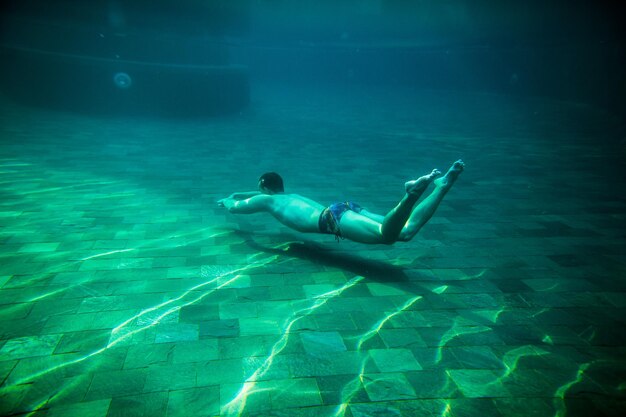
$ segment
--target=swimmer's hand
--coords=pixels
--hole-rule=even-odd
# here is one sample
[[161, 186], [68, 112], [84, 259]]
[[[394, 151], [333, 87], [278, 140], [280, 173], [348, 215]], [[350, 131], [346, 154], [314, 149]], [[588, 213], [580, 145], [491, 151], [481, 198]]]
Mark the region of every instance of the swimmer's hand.
[[217, 201], [218, 208], [219, 207], [226, 207], [226, 208], [234, 202], [234, 197], [233, 199], [234, 194], [227, 197], [221, 199]]
[[236, 202], [237, 201], [230, 196], [219, 200], [218, 201], [217, 203], [218, 207], [223, 207], [229, 210], [235, 205]]
[[248, 192], [239, 192], [231, 194], [230, 196], [219, 200], [217, 202], [218, 207], [224, 207], [229, 208], [226, 204], [231, 203], [242, 200], [261, 194], [259, 191], [252, 191]]

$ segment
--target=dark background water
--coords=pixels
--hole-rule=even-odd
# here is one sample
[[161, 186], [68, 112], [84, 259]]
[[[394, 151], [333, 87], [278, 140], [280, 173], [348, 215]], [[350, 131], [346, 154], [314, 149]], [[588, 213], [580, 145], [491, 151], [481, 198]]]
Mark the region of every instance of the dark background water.
[[[28, 0], [2, 2], [3, 91], [28, 102], [84, 109], [86, 100], [101, 104], [94, 109], [121, 107], [124, 112], [145, 106], [148, 101], [172, 104], [146, 107], [164, 116], [183, 106], [188, 114], [199, 108], [198, 114], [232, 111], [245, 107], [255, 86], [264, 81], [329, 85], [388, 86], [455, 91], [475, 91], [554, 98], [592, 104], [622, 117], [626, 110], [623, 99], [626, 92], [624, 43], [620, 27], [623, 9], [608, 2], [560, 1], [476, 1], [344, 0], [290, 1], [284, 0], [170, 1], [63, 0], [59, 1]], [[112, 73], [128, 72], [138, 84], [124, 92], [114, 87]], [[225, 79], [223, 73], [199, 76], [203, 66], [226, 67], [233, 72]], [[193, 96], [198, 85], [208, 85], [209, 94]], [[205, 96], [219, 97], [219, 104], [209, 106]], [[149, 91], [141, 93], [142, 81]], [[210, 83], [226, 86], [221, 89]]]

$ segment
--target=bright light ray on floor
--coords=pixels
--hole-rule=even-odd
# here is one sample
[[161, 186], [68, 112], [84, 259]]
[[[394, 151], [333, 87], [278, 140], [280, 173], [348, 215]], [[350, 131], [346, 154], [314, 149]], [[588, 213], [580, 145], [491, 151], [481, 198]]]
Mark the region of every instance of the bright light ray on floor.
[[[183, 305], [170, 308], [154, 321], [147, 325], [127, 333], [124, 333], [116, 338], [114, 337], [114, 333], [120, 332], [123, 327], [141, 315], [141, 313], [131, 318], [114, 328], [112, 332], [112, 337], [107, 346], [90, 353], [84, 356], [54, 366], [32, 374], [6, 385], [0, 389], [0, 395], [8, 393], [11, 387], [31, 382], [36, 379], [53, 371], [61, 369], [74, 364], [82, 362], [92, 357], [96, 356], [113, 347], [129, 337], [133, 335], [157, 324], [164, 317], [181, 308], [192, 304], [200, 300], [233, 282], [242, 275], [238, 273], [266, 265], [276, 259], [279, 255], [272, 255], [253, 264], [227, 272], [217, 277], [213, 278], [210, 282], [214, 282], [229, 275], [235, 275], [234, 277], [208, 292], [204, 293]], [[195, 286], [174, 300], [181, 300], [186, 295], [195, 290], [199, 286]], [[162, 306], [170, 303], [168, 302], [146, 310], [153, 311]]]
[[[255, 263], [217, 276], [213, 279], [209, 281], [195, 286], [189, 289], [179, 296], [158, 305], [145, 310], [130, 318], [112, 330], [111, 339], [107, 347], [111, 347], [134, 335], [158, 324], [164, 318], [184, 307], [194, 304], [210, 295], [216, 291], [234, 282], [242, 276], [239, 272], [245, 272], [251, 269], [263, 266], [276, 260], [279, 255], [274, 255]], [[149, 313], [160, 309], [171, 304], [182, 300], [194, 291], [217, 282], [225, 277], [232, 275], [235, 276], [214, 288], [196, 297], [190, 301], [175, 306], [170, 308], [151, 321], [151, 323], [129, 332], [116, 337], [116, 334], [121, 332], [124, 327], [130, 323]]]
[[357, 351], [361, 351], [360, 350], [365, 342], [375, 336], [384, 326], [387, 322], [413, 305], [417, 301], [423, 298], [422, 296], [417, 296], [410, 299], [406, 302], [398, 309], [392, 313], [386, 316], [378, 322], [367, 332], [361, 336], [357, 345]]
[[63, 186], [52, 187], [46, 188], [40, 188], [33, 190], [22, 190], [15, 194], [25, 196], [30, 195], [47, 193], [60, 191], [81, 188], [79, 187], [94, 186], [106, 185], [117, 184], [121, 184], [121, 181], [104, 181], [100, 182], [95, 182], [74, 184]]
[[333, 417], [339, 417], [344, 416], [347, 409], [352, 399], [365, 385], [364, 378], [365, 372], [365, 368], [370, 361], [370, 357], [366, 356], [362, 361], [357, 376], [347, 383], [342, 389], [342, 403], [338, 405]]
[[509, 310], [504, 306], [496, 310], [479, 310], [471, 311], [471, 316], [477, 316], [483, 319], [485, 319], [495, 324], [497, 323], [501, 314]]
[[[517, 364], [522, 357], [529, 356], [539, 356], [550, 353], [527, 345], [512, 350], [505, 353], [502, 361], [506, 368], [501, 376], [488, 383], [483, 384], [486, 386], [495, 385], [502, 385], [505, 379], [509, 377], [517, 368]], [[448, 404], [448, 412], [444, 415], [450, 415], [449, 413], [451, 410]], [[450, 378], [449, 374], [446, 370], [449, 379]]]
[[440, 415], [442, 417], [449, 417], [453, 414], [451, 414], [452, 410], [451, 405], [449, 401], [446, 401]]
[[540, 315], [546, 312], [550, 311], [550, 309], [548, 308], [543, 308], [538, 311], [530, 316], [531, 318], [535, 318]]
[[80, 259], [80, 261], [85, 261], [96, 258], [104, 256], [106, 256], [119, 253], [123, 253], [133, 251], [136, 249], [134, 248], [127, 248], [129, 249], [124, 249], [111, 251], [94, 255], [90, 256]]
[[[363, 377], [364, 379], [365, 368], [371, 357], [368, 354], [361, 362], [359, 373], [356, 377], [347, 383], [342, 390], [342, 402], [338, 407], [334, 414], [334, 417], [339, 417], [344, 415], [346, 410], [352, 399], [360, 390], [364, 384]], [[417, 296], [408, 300], [399, 308], [395, 311], [387, 315], [372, 326], [369, 330], [359, 337], [356, 352], [360, 353], [363, 345], [366, 341], [377, 335], [380, 330], [384, 327], [386, 323], [394, 317], [411, 307], [414, 303], [423, 298], [422, 296]]]
[[449, 342], [455, 338], [463, 335], [479, 333], [493, 330], [489, 327], [480, 325], [472, 326], [462, 326], [458, 325], [458, 317], [454, 322], [451, 328], [443, 334], [436, 352], [435, 363], [439, 363], [442, 359], [442, 350]]
[[26, 417], [36, 416], [38, 411], [42, 408], [60, 399], [66, 394], [70, 392], [75, 388], [85, 383], [85, 379], [87, 379], [87, 374], [81, 374], [73, 379], [71, 382], [63, 384], [59, 386], [52, 387], [50, 391], [46, 393], [46, 397], [38, 404], [33, 407], [30, 413], [26, 414]]
[[439, 287], [433, 289], [432, 292], [440, 295], [441, 294], [445, 292], [448, 288], [448, 286], [447, 285], [443, 285]]
[[28, 300], [29, 303], [39, 301], [45, 298], [47, 298], [63, 292], [67, 290], [67, 288], [63, 287], [65, 288], [60, 288], [56, 290], [34, 297]]
[[501, 376], [497, 377], [492, 381], [484, 384], [485, 386], [498, 385], [502, 385], [509, 376], [514, 373], [517, 368], [518, 363], [521, 358], [531, 356], [540, 356], [548, 354], [550, 353], [548, 352], [530, 345], [525, 345], [508, 351], [503, 355], [502, 362], [505, 367], [505, 369]]
[[499, 382], [503, 379], [506, 378], [517, 369], [517, 365], [520, 359], [527, 356], [541, 356], [549, 354], [549, 352], [533, 346], [529, 345], [524, 345], [506, 352], [503, 357], [502, 361], [506, 368], [505, 372], [503, 374], [497, 381]]
[[0, 164], [0, 168], [13, 167], [18, 167], [31, 166], [34, 164], [22, 162], [16, 159], [0, 159], [0, 161], [9, 161], [6, 163], [2, 163]]
[[568, 390], [573, 386], [577, 384], [582, 381], [585, 371], [595, 362], [594, 361], [586, 363], [580, 365], [575, 378], [571, 381], [567, 382], [557, 389], [554, 400], [555, 404], [556, 412], [555, 417], [564, 417], [567, 413], [567, 409], [565, 405], [565, 395]]
[[[206, 231], [214, 228], [205, 227], [147, 242], [136, 247], [103, 252], [81, 257], [74, 256], [75, 260], [66, 260], [74, 254], [70, 251], [40, 252], [26, 255], [31, 257], [35, 254], [37, 262], [45, 261], [49, 263], [58, 258], [57, 265], [50, 266], [42, 273], [31, 275], [29, 280], [34, 283], [52, 278], [57, 273], [76, 270], [76, 265], [87, 262], [93, 259], [109, 257], [128, 252], [141, 250], [144, 246], [151, 250], [167, 250], [171, 247], [179, 247], [189, 245], [227, 234], [229, 231], [220, 231], [207, 236]], [[178, 299], [186, 301], [183, 305], [171, 306], [145, 328], [136, 329], [132, 332], [118, 335], [107, 346], [79, 357], [41, 369], [29, 375], [18, 377], [3, 386], [0, 390], [0, 396], [5, 396], [21, 385], [31, 383], [48, 374], [91, 359], [105, 352], [136, 333], [156, 324], [165, 317], [185, 306], [192, 304], [237, 280], [241, 276], [240, 272], [271, 262], [278, 256], [271, 256], [265, 259], [220, 275], [216, 279], [230, 278], [221, 283], [214, 289], [191, 300]], [[20, 221], [14, 230], [2, 230], [2, 236], [13, 236], [31, 234], [34, 227], [45, 228], [51, 223], [58, 224], [66, 217], [57, 214], [58, 207], [41, 206], [50, 215], [44, 218], [39, 217], [31, 218], [21, 211], [14, 213]], [[101, 182], [74, 184], [65, 186], [42, 188], [22, 189], [15, 193], [24, 202], [30, 202], [46, 193], [73, 190], [84, 190], [89, 186], [100, 186], [96, 193], [104, 192], [102, 187], [120, 182]], [[42, 393], [39, 402], [34, 397], [30, 402], [36, 404], [32, 414], [48, 404], [73, 390], [77, 384], [75, 380], [64, 385], [54, 392]], [[33, 302], [59, 295], [72, 288], [81, 287], [93, 281], [83, 280], [61, 288], [57, 288], [46, 293], [34, 296], [29, 302]], [[30, 178], [23, 181], [18, 180], [9, 182], [15, 187], [16, 182], [29, 183], [43, 180]], [[174, 242], [170, 239], [178, 239], [200, 234], [200, 237]], [[95, 195], [91, 198], [110, 198], [111, 192], [106, 195]], [[134, 194], [126, 192], [116, 196], [126, 196]], [[80, 221], [75, 217], [71, 217], [69, 221]], [[186, 293], [201, 288], [197, 286]], [[1, 313], [12, 313], [7, 310], [2, 310]], [[19, 164], [19, 166], [26, 166], [30, 164]], [[121, 326], [117, 326], [118, 332]]]
[[[149, 244], [145, 244], [130, 248], [100, 253], [83, 258], [75, 261], [67, 262], [46, 272], [32, 277], [29, 282], [33, 283], [41, 279], [48, 277], [53, 274], [59, 273], [71, 268], [75, 264], [84, 262], [96, 258], [134, 251], [139, 251]], [[26, 302], [34, 302], [69, 290], [91, 282], [90, 280], [81, 280], [53, 291], [36, 296], [30, 299]], [[202, 228], [202, 229], [190, 231], [191, 232], [166, 237], [150, 242], [149, 250], [169, 249], [165, 246], [157, 247], [151, 247], [157, 242], [167, 241], [175, 237], [185, 237], [209, 230], [212, 228]], [[218, 232], [209, 236], [196, 239], [185, 243], [185, 245], [198, 243], [208, 239], [221, 236], [229, 232]], [[12, 311], [10, 307], [0, 310], [0, 314], [7, 314]], [[177, 247], [184, 246], [183, 244], [176, 244], [169, 247]], [[93, 294], [92, 295], [97, 296], [100, 294]], [[58, 255], [63, 257], [63, 254]]]
[[270, 368], [275, 358], [286, 346], [288, 342], [292, 326], [298, 321], [314, 312], [315, 310], [324, 305], [330, 300], [339, 296], [346, 290], [355, 285], [364, 278], [361, 276], [356, 276], [341, 287], [315, 297], [315, 303], [311, 306], [294, 312], [287, 320], [281, 337], [273, 346], [270, 353], [261, 365], [255, 371], [251, 376], [247, 378], [242, 387], [234, 398], [224, 406], [223, 412], [229, 415], [235, 415], [239, 416], [244, 411], [248, 397], [253, 393], [256, 382], [265, 375]]

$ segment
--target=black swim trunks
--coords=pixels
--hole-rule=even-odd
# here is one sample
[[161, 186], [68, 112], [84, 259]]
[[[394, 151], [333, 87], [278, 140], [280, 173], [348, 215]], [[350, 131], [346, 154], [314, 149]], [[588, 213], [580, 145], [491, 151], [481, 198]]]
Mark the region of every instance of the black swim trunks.
[[337, 239], [342, 238], [341, 232], [339, 226], [341, 218], [346, 211], [351, 210], [357, 213], [362, 212], [362, 207], [356, 203], [350, 202], [343, 202], [339, 203], [335, 203], [323, 210], [319, 217], [318, 224], [320, 232], [327, 234], [334, 234]]

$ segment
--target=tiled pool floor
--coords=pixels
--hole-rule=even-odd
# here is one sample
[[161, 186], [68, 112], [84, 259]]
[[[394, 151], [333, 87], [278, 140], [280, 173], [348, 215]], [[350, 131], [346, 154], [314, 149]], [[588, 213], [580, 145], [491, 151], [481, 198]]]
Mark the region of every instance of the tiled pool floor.
[[[622, 416], [626, 409], [626, 205], [623, 170], [626, 153], [613, 119], [596, 110], [570, 103], [467, 94], [289, 88], [256, 88], [251, 109], [244, 114], [218, 120], [161, 120], [100, 118], [24, 108], [2, 102], [0, 154], [0, 414], [46, 416], [508, 416]], [[442, 169], [461, 156], [468, 166], [430, 223], [410, 242], [387, 246], [365, 246], [320, 235], [298, 235], [262, 215], [235, 217], [216, 207], [215, 201], [231, 192], [253, 189], [260, 173], [274, 169], [283, 175], [288, 189], [328, 203], [344, 199], [357, 201], [372, 211], [385, 212], [401, 197], [403, 182], [436, 168]]]

